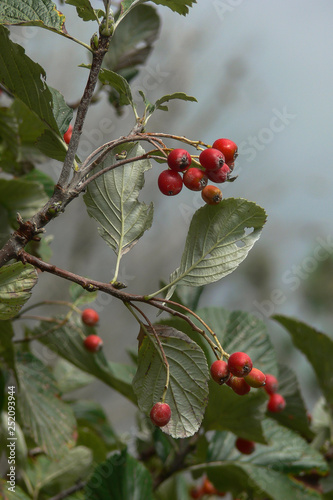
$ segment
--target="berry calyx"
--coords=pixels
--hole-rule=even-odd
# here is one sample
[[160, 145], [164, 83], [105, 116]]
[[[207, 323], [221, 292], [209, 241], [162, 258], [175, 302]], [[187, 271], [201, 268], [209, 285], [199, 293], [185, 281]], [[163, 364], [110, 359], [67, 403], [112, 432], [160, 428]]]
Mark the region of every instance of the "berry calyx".
[[226, 382], [230, 377], [230, 371], [229, 371], [227, 362], [226, 362], [222, 360], [215, 360], [217, 361], [213, 362], [210, 368], [211, 375], [214, 381], [221, 385]]
[[202, 170], [196, 167], [191, 167], [184, 173], [183, 180], [184, 185], [189, 189], [193, 191], [200, 191], [207, 185], [208, 179], [206, 173]]
[[98, 314], [94, 309], [89, 308], [82, 310], [81, 318], [84, 324], [85, 324], [88, 326], [94, 326], [98, 323], [99, 319], [99, 315]]
[[249, 455], [252, 454], [255, 450], [255, 442], [241, 438], [237, 438], [235, 445], [238, 450], [239, 451], [243, 454]]
[[264, 388], [267, 393], [267, 394], [271, 395], [277, 392], [278, 388], [278, 381], [276, 377], [270, 374], [266, 374], [266, 381], [265, 386]]
[[199, 156], [199, 160], [200, 164], [204, 167], [206, 171], [212, 171], [216, 170], [224, 165], [225, 161], [225, 158], [222, 152], [217, 149], [211, 148], [209, 148], [202, 151]]
[[173, 149], [169, 154], [167, 158], [167, 162], [170, 169], [177, 172], [186, 170], [189, 166], [190, 165], [192, 160], [191, 156], [186, 150], [182, 149]]
[[266, 376], [263, 372], [256, 368], [252, 368], [252, 369], [249, 374], [244, 377], [245, 381], [253, 388], [257, 388], [261, 387], [265, 385], [266, 377]]
[[203, 199], [207, 204], [211, 205], [215, 205], [219, 204], [222, 200], [222, 194], [221, 190], [217, 187], [212, 185], [206, 185], [201, 192], [201, 195]]
[[64, 140], [66, 144], [69, 144], [70, 141], [72, 136], [73, 126], [71, 125], [70, 124], [67, 130], [63, 136]]
[[235, 143], [229, 139], [223, 138], [221, 138], [216, 140], [213, 144], [213, 148], [214, 148], [222, 152], [225, 158], [225, 162], [229, 164], [229, 163], [233, 163], [238, 155], [238, 148], [236, 144], [237, 143]]
[[212, 171], [207, 171], [207, 176], [210, 181], [217, 183], [223, 183], [228, 180], [228, 176], [231, 171], [231, 170], [227, 164], [225, 164], [221, 167], [216, 170]]
[[246, 353], [242, 352], [236, 352], [231, 354], [228, 360], [228, 367], [230, 372], [237, 377], [243, 377], [249, 374], [253, 368], [253, 364], [251, 359]]
[[232, 389], [235, 393], [242, 396], [243, 395], [247, 394], [251, 389], [250, 385], [244, 380], [244, 378], [233, 376], [231, 376], [227, 383]]
[[182, 178], [179, 173], [172, 170], [165, 170], [160, 173], [158, 180], [158, 186], [160, 190], [164, 195], [168, 196], [172, 196], [177, 195], [181, 191], [183, 186], [183, 182]]
[[103, 345], [103, 341], [102, 340], [99, 336], [93, 334], [88, 336], [84, 339], [84, 347], [89, 351], [94, 353], [99, 351], [101, 349]]
[[155, 404], [154, 405], [150, 412], [150, 418], [153, 424], [159, 427], [163, 427], [163, 426], [167, 425], [170, 420], [171, 416], [171, 411], [170, 406], [166, 403], [159, 402]]
[[278, 393], [275, 393], [271, 395], [267, 405], [267, 410], [274, 413], [277, 413], [282, 412], [286, 405], [286, 402], [282, 395]]

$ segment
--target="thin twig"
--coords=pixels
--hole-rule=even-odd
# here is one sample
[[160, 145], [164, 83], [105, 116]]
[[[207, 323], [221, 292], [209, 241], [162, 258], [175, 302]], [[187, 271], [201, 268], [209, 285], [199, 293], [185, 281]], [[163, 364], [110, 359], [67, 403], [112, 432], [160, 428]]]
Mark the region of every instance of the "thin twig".
[[50, 498], [48, 499], [51, 500], [62, 500], [66, 498], [72, 494], [83, 489], [85, 487], [86, 483], [85, 481], [81, 481], [76, 484], [77, 485], [72, 486], [66, 490], [65, 490]]

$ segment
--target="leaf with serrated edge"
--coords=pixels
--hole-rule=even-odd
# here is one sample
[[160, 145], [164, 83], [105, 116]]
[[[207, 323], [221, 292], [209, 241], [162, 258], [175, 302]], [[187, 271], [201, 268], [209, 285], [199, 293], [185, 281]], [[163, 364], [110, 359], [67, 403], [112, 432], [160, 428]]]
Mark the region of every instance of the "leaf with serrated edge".
[[236, 495], [244, 490], [263, 495], [276, 500], [283, 500], [291, 498], [296, 498], [300, 500], [312, 500], [321, 498], [317, 492], [290, 478], [289, 474], [316, 470], [320, 474], [324, 474], [327, 470], [327, 465], [320, 453], [315, 450], [299, 435], [269, 419], [264, 419], [263, 424], [264, 434], [268, 444], [264, 445], [256, 444], [256, 450], [250, 455], [243, 455], [235, 447], [236, 436], [226, 432], [217, 432], [212, 438], [209, 449], [206, 463], [191, 469], [198, 471], [202, 468], [216, 487], [222, 490], [230, 490]]
[[216, 205], [207, 205], [197, 210], [192, 219], [188, 233], [181, 261], [180, 267], [170, 275], [170, 281], [171, 285], [166, 298], [170, 298], [177, 284], [192, 286], [201, 286], [217, 281], [234, 271], [246, 257], [248, 253], [260, 236], [262, 228], [266, 220], [266, 214], [264, 209], [255, 204], [244, 199], [237, 199], [229, 198]]
[[30, 298], [32, 289], [37, 282], [37, 273], [34, 267], [30, 265], [24, 265], [19, 262], [4, 266], [0, 270], [0, 320], [9, 319], [17, 315], [17, 314], [26, 301]]
[[98, 21], [98, 18], [106, 14], [102, 11], [103, 10], [97, 9], [98, 10], [93, 9], [89, 0], [66, 0], [66, 2], [65, 3], [76, 7], [77, 12], [78, 16], [84, 20], [85, 21]]
[[56, 4], [50, 0], [8, 0], [0, 2], [0, 24], [11, 25], [23, 25], [38, 26], [62, 33], [67, 33], [64, 24], [65, 20], [65, 16], [56, 8]]
[[[150, 0], [155, 4], [169, 7], [172, 11], [176, 12], [182, 15], [186, 15], [189, 11], [189, 7], [192, 7], [193, 4], [197, 3], [196, 0]], [[147, 0], [123, 0], [121, 3], [123, 16], [131, 9], [135, 6]]]
[[[146, 160], [140, 160], [111, 170], [88, 185], [87, 192], [84, 196], [84, 201], [87, 207], [88, 214], [99, 223], [99, 233], [110, 247], [115, 251], [119, 260], [138, 240], [146, 230], [151, 227], [153, 215], [153, 206], [138, 201], [138, 195], [144, 184], [144, 172], [151, 168], [150, 162]], [[105, 159], [99, 168], [104, 168], [117, 162], [116, 155], [125, 151], [128, 159], [144, 154], [143, 148], [137, 143], [128, 143], [115, 148]]]
[[55, 457], [63, 452], [63, 446], [70, 443], [73, 444], [73, 434], [75, 426], [75, 421], [73, 413], [69, 406], [59, 399], [58, 394], [59, 391], [51, 374], [46, 366], [38, 359], [30, 353], [18, 353], [16, 365], [20, 386], [20, 390], [18, 394], [18, 407], [20, 418], [20, 422], [24, 432], [29, 434], [42, 449], [49, 455]]
[[300, 321], [281, 315], [276, 315], [272, 317], [283, 326], [289, 333], [295, 346], [305, 355], [311, 364], [316, 374], [318, 383], [321, 388], [326, 399], [329, 404], [333, 405], [333, 393], [332, 389], [333, 379], [332, 365], [333, 353], [333, 340], [323, 333]]
[[106, 69], [101, 68], [99, 75], [99, 79], [103, 85], [109, 85], [115, 89], [120, 95], [120, 104], [123, 105], [131, 104], [134, 107], [133, 100], [130, 86], [126, 79], [119, 74], [113, 71]]
[[192, 96], [188, 96], [187, 94], [181, 92], [177, 92], [169, 95], [166, 95], [156, 101], [153, 107], [153, 108], [158, 109], [165, 110], [169, 109], [165, 106], [161, 106], [166, 102], [168, 102], [172, 100], [180, 100], [193, 102], [197, 102], [196, 98]]
[[[171, 407], [171, 421], [163, 427], [163, 431], [175, 438], [184, 438], [192, 435], [197, 432], [201, 424], [208, 399], [208, 383], [209, 373], [206, 358], [200, 347], [182, 332], [178, 331], [173, 328], [157, 324], [155, 328], [158, 334], [170, 367], [170, 382], [165, 401]], [[166, 380], [166, 368], [161, 358], [156, 340], [150, 332], [149, 338], [145, 335], [139, 347], [138, 369], [133, 381], [133, 388], [138, 398], [139, 408], [148, 415], [153, 405], [161, 400], [162, 395]]]

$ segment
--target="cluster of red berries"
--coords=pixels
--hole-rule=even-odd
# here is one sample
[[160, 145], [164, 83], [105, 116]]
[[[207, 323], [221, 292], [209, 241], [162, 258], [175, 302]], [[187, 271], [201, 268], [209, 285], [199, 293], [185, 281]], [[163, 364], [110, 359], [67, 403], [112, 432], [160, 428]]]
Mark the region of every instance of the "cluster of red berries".
[[220, 359], [213, 362], [210, 369], [213, 380], [221, 385], [225, 383], [232, 388], [233, 391], [239, 395], [245, 395], [253, 388], [258, 388], [263, 387], [270, 397], [267, 406], [268, 411], [276, 413], [282, 411], [285, 407], [286, 403], [282, 395], [277, 393], [278, 385], [277, 379], [272, 375], [266, 374], [254, 367], [251, 359], [245, 352], [236, 352], [231, 354], [227, 362]]
[[190, 167], [192, 160], [191, 156], [185, 149], [173, 149], [169, 154], [167, 158], [169, 169], [162, 171], [158, 178], [158, 185], [160, 190], [164, 195], [171, 196], [177, 195], [182, 189], [184, 184], [189, 189], [193, 191], [201, 191], [202, 198], [208, 204], [218, 204], [222, 199], [222, 191], [216, 186], [212, 185], [208, 185], [208, 179], [215, 183], [223, 183], [229, 180], [237, 154], [238, 149], [236, 144], [228, 139], [222, 138], [217, 140], [213, 143], [213, 147], [203, 150], [199, 156], [199, 167]]
[[[83, 342], [85, 348], [89, 351], [94, 353], [99, 351], [103, 345], [103, 341], [98, 335], [92, 334], [86, 337]], [[86, 326], [92, 327], [97, 324], [99, 320], [99, 315], [94, 309], [88, 308], [83, 310], [81, 316], [82, 321]]]
[[190, 492], [190, 495], [192, 499], [201, 499], [203, 496], [208, 495], [214, 495], [220, 497], [224, 497], [226, 494], [226, 492], [222, 492], [218, 491], [207, 477], [206, 476], [203, 480], [202, 485], [197, 487], [193, 487]]

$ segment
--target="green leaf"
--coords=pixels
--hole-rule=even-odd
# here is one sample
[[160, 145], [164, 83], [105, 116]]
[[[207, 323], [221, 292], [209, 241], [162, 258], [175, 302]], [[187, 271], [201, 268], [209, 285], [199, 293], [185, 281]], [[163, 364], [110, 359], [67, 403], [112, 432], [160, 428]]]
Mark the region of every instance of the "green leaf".
[[309, 426], [309, 421], [306, 408], [303, 400], [298, 381], [294, 372], [287, 365], [281, 365], [279, 368], [279, 376], [278, 374], [279, 387], [278, 392], [286, 399], [286, 406], [285, 411], [278, 413], [269, 413], [269, 416], [281, 424], [301, 434], [301, 435], [309, 440], [313, 439], [314, 435]]
[[49, 86], [48, 87], [52, 96], [52, 109], [54, 117], [56, 121], [57, 125], [61, 138], [62, 138], [64, 134], [68, 129], [69, 125], [73, 118], [73, 109], [69, 107], [66, 103], [63, 95], [57, 90]]
[[85, 498], [88, 500], [99, 500], [103, 499], [114, 500], [122, 500], [126, 499], [137, 500], [153, 500], [152, 489], [152, 479], [150, 474], [143, 464], [131, 456], [125, 450], [121, 453], [114, 454], [96, 468], [85, 489]]
[[75, 283], [71, 283], [70, 287], [69, 288], [69, 292], [71, 299], [74, 303], [77, 306], [84, 305], [92, 302], [96, 300], [97, 296], [97, 291], [91, 292], [88, 291], [83, 288], [79, 285]]
[[0, 493], [1, 497], [5, 500], [31, 500], [31, 496], [28, 496], [16, 483], [15, 487], [15, 491], [14, 492], [10, 490], [9, 491], [7, 480], [5, 479], [1, 479], [0, 477]]
[[[197, 3], [196, 0], [150, 0], [155, 4], [169, 7], [172, 11], [176, 12], [182, 15], [186, 15], [189, 11], [189, 7], [192, 7], [193, 4]], [[129, 10], [143, 2], [147, 1], [149, 0], [123, 0], [121, 3], [123, 15], [125, 15]]]
[[312, 366], [317, 377], [318, 384], [321, 388], [326, 399], [329, 404], [333, 406], [332, 375], [333, 341], [326, 335], [318, 331], [304, 323], [288, 317], [280, 315], [276, 315], [272, 317], [283, 326], [289, 333], [295, 346], [307, 357]]
[[136, 400], [132, 387], [132, 379], [135, 371], [134, 367], [107, 361], [104, 355], [103, 350], [96, 353], [92, 353], [86, 350], [83, 344], [83, 340], [85, 336], [80, 318], [74, 318], [63, 326], [54, 325], [50, 327], [50, 323], [41, 323], [39, 327], [30, 332], [31, 335], [45, 333], [46, 335], [38, 339], [42, 343], [62, 357], [83, 371], [88, 373], [98, 378], [122, 394], [135, 404]]
[[[276, 500], [295, 499], [304, 500], [321, 499], [320, 495], [316, 491], [306, 487], [300, 482], [289, 476], [290, 473], [300, 473], [308, 471], [315, 471], [320, 474], [324, 474], [327, 470], [327, 465], [320, 453], [312, 449], [305, 440], [295, 433], [279, 425], [272, 420], [267, 419], [263, 422], [264, 434], [268, 445], [256, 444], [256, 450], [250, 455], [242, 455], [235, 447], [235, 436], [225, 432], [215, 434], [212, 438], [204, 471], [208, 472], [208, 477], [219, 490], [231, 490], [235, 496], [245, 490], [251, 495], [258, 495]], [[201, 469], [200, 465], [195, 470]]]
[[[7, 368], [11, 369], [16, 376], [15, 358], [14, 345], [12, 340], [14, 333], [11, 321], [5, 321], [1, 320], [0, 323], [0, 365], [4, 363]], [[0, 411], [1, 409], [1, 402], [0, 404]], [[0, 305], [1, 308], [1, 302]]]
[[102, 68], [99, 74], [99, 78], [100, 82], [104, 85], [108, 85], [115, 89], [119, 93], [120, 97], [120, 105], [126, 105], [130, 104], [134, 107], [133, 99], [131, 89], [126, 79], [119, 74], [113, 71], [106, 69]]
[[44, 206], [48, 199], [41, 183], [19, 179], [0, 179], [0, 203], [7, 211], [12, 227], [17, 228], [18, 224], [16, 219], [18, 211], [23, 219], [28, 219]]
[[181, 100], [186, 101], [197, 102], [197, 100], [195, 97], [186, 95], [186, 94], [181, 92], [177, 92], [169, 95], [165, 95], [165, 96], [157, 100], [153, 106], [152, 112], [156, 109], [166, 110], [167, 112], [168, 108], [165, 106], [161, 106], [166, 102], [168, 102], [172, 100]]
[[265, 443], [265, 439], [262, 428], [262, 421], [264, 417], [267, 404], [265, 394], [260, 390], [251, 389], [251, 392], [244, 396], [240, 396], [234, 393], [232, 389], [225, 385], [220, 386], [214, 382], [209, 382], [209, 401], [204, 418], [203, 425], [206, 431], [215, 430], [227, 430], [242, 438], [258, 442]]
[[108, 450], [114, 449], [120, 443], [114, 430], [111, 426], [101, 405], [91, 400], [77, 400], [70, 404], [74, 412], [75, 417], [78, 423], [82, 427], [87, 427], [93, 430], [104, 442]]
[[[146, 230], [151, 227], [153, 215], [153, 206], [138, 201], [138, 195], [144, 184], [144, 172], [151, 168], [150, 162], [145, 159], [112, 169], [102, 176], [100, 176], [88, 185], [87, 192], [84, 196], [84, 201], [87, 207], [88, 214], [99, 223], [98, 231], [105, 241], [117, 253], [117, 267], [122, 256], [133, 247]], [[127, 158], [134, 158], [144, 154], [143, 148], [137, 143], [128, 143], [114, 149], [101, 164], [101, 168], [117, 164], [117, 154], [125, 152]]]
[[24, 432], [33, 438], [37, 445], [41, 447], [45, 453], [53, 457], [59, 457], [63, 451], [63, 447], [69, 444], [73, 444], [73, 434], [75, 426], [75, 420], [69, 405], [64, 403], [58, 396], [59, 391], [51, 374], [46, 366], [38, 359], [30, 353], [19, 353], [17, 355], [17, 360], [16, 364], [20, 388], [18, 395], [18, 408], [21, 426]]
[[115, 31], [110, 44], [110, 49], [106, 55], [104, 61], [105, 66], [109, 69], [118, 73], [125, 77], [124, 70], [133, 71], [139, 65], [144, 64], [152, 49], [154, 43], [158, 36], [160, 25], [160, 20], [155, 8], [147, 5], [138, 5], [134, 12], [129, 13], [121, 22]]
[[91, 450], [84, 446], [76, 446], [75, 448], [68, 450], [56, 461], [42, 455], [39, 456], [30, 463], [27, 473], [30, 483], [34, 490], [34, 497], [39, 499], [38, 492], [41, 492], [40, 497], [45, 498], [43, 495], [47, 494], [46, 498], [50, 498], [53, 494], [70, 487], [77, 482], [86, 478], [90, 472], [93, 457]]
[[52, 110], [53, 96], [45, 81], [46, 77], [44, 69], [38, 64], [32, 61], [25, 53], [24, 49], [19, 45], [12, 42], [8, 36], [8, 30], [0, 25], [0, 44], [1, 48], [0, 59], [0, 81], [14, 96], [20, 99], [48, 126], [58, 133], [58, 127]]
[[188, 233], [181, 261], [180, 267], [170, 275], [171, 288], [167, 295], [167, 299], [171, 296], [177, 284], [192, 286], [201, 286], [217, 281], [235, 270], [246, 257], [248, 253], [260, 236], [262, 228], [266, 220], [266, 212], [255, 203], [242, 199], [227, 198], [217, 205], [207, 205], [197, 210], [192, 219]]
[[64, 25], [65, 21], [65, 17], [61, 12], [57, 10], [56, 5], [50, 0], [6, 0], [0, 2], [0, 24], [11, 25], [24, 25], [37, 26], [62, 33], [67, 33]]
[[106, 14], [100, 9], [93, 9], [89, 0], [66, 0], [66, 2], [65, 3], [76, 7], [77, 15], [85, 21], [97, 21], [98, 23], [98, 18]]
[[50, 197], [53, 195], [55, 184], [51, 177], [43, 172], [35, 168], [32, 170], [27, 174], [22, 177], [22, 180], [24, 180], [36, 182], [42, 185], [47, 196]]
[[[0, 107], [0, 145], [2, 139], [6, 146], [6, 153], [11, 153], [13, 159], [17, 158], [19, 147], [19, 127], [18, 122], [11, 108]], [[0, 154], [0, 158], [4, 156], [3, 154]]]
[[37, 282], [37, 273], [34, 267], [28, 264], [24, 265], [20, 262], [3, 266], [0, 270], [0, 320], [4, 320], [9, 319], [17, 315], [22, 306], [27, 302], [31, 295], [31, 291]]
[[67, 152], [67, 147], [64, 141], [53, 131], [46, 129], [42, 135], [38, 139], [35, 144], [36, 148], [47, 157], [54, 159], [61, 162], [64, 162]]
[[[184, 438], [192, 435], [197, 432], [201, 424], [208, 399], [208, 385], [209, 373], [206, 358], [200, 347], [185, 334], [170, 327], [156, 324], [155, 328], [161, 342], [170, 367], [170, 381], [165, 401], [171, 407], [171, 421], [163, 427], [163, 431], [175, 438]], [[153, 405], [161, 400], [166, 380], [166, 368], [160, 354], [159, 348], [155, 339], [147, 327], [148, 336], [141, 332], [142, 340], [139, 347], [138, 368], [133, 381], [133, 387], [138, 399], [139, 409], [148, 415]]]
[[61, 358], [57, 362], [53, 372], [53, 376], [55, 377], [59, 390], [62, 394], [67, 393], [72, 391], [86, 386], [94, 381], [94, 378], [90, 375], [80, 370], [71, 363]]

